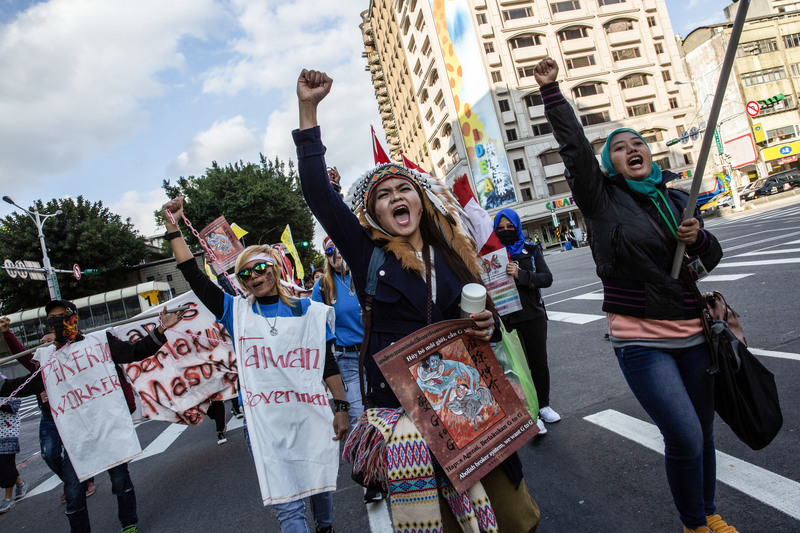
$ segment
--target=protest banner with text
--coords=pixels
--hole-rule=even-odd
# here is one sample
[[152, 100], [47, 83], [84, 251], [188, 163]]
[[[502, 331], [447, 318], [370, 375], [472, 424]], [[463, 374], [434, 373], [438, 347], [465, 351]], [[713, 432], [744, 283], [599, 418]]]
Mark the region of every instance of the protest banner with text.
[[239, 360], [241, 390], [253, 455], [264, 505], [295, 501], [316, 494], [335, 490], [339, 461], [339, 444], [333, 440], [333, 416], [323, 380], [326, 342], [326, 320], [332, 320], [333, 309], [313, 301], [302, 317], [275, 317], [274, 326], [253, 311], [251, 303], [239, 297], [235, 301], [234, 332]]
[[430, 325], [400, 340], [376, 354], [374, 358], [404, 408], [424, 438], [455, 488], [462, 493], [497, 466], [538, 432], [536, 425], [507, 380], [488, 343], [468, 335], [467, 330], [475, 325], [471, 320], [449, 320]]
[[[148, 310], [147, 315], [158, 313], [163, 306], [171, 309], [184, 305], [190, 306], [180, 323], [165, 333], [168, 340], [155, 355], [141, 361], [124, 365], [126, 374], [136, 390], [141, 400], [143, 417], [151, 419], [193, 425], [200, 423], [211, 401], [233, 398], [236, 394], [237, 366], [230, 335], [207, 308], [200, 303], [194, 292], [188, 292]], [[145, 336], [160, 324], [156, 316], [115, 328], [114, 334], [124, 340], [135, 341]]]
[[481, 256], [483, 271], [481, 277], [484, 285], [496, 308], [499, 315], [504, 316], [522, 309], [521, 299], [514, 278], [505, 272], [509, 261], [508, 254], [504, 248]]
[[122, 463], [128, 462], [142, 451], [110, 351], [105, 330], [86, 334], [82, 340], [68, 344], [63, 349], [57, 350], [52, 346], [37, 349], [35, 359], [43, 366], [42, 373], [52, 416], [78, 478], [82, 481]]

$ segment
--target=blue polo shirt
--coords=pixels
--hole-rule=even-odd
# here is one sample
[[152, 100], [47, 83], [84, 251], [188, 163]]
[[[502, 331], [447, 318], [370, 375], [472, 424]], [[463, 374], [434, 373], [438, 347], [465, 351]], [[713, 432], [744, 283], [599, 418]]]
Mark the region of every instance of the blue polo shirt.
[[[362, 342], [364, 334], [360, 303], [356, 295], [350, 296], [348, 288], [350, 287], [350, 273], [344, 276], [343, 285], [340, 278], [335, 280], [337, 284], [336, 291], [336, 300], [332, 306], [335, 311], [335, 344], [341, 346], [353, 346]], [[311, 299], [318, 302], [323, 302], [320, 285], [321, 279], [313, 285]]]

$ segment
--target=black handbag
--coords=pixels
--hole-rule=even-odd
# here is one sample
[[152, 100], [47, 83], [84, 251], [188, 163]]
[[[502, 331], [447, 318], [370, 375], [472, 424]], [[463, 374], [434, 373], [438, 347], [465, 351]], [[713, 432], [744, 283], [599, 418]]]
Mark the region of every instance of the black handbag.
[[701, 294], [693, 278], [684, 265], [683, 277], [703, 307], [702, 318], [712, 357], [712, 365], [706, 371], [714, 377], [715, 410], [722, 420], [728, 424], [740, 440], [754, 450], [759, 450], [767, 446], [775, 437], [781, 428], [783, 421], [774, 375], [748, 350], [737, 314], [727, 303], [719, 292]]
[[775, 437], [782, 426], [783, 420], [774, 376], [748, 349], [734, 334], [725, 321], [715, 320], [710, 326], [712, 338], [712, 355], [716, 364], [709, 369], [714, 377], [715, 410], [730, 427], [740, 440], [756, 451], [767, 446]]

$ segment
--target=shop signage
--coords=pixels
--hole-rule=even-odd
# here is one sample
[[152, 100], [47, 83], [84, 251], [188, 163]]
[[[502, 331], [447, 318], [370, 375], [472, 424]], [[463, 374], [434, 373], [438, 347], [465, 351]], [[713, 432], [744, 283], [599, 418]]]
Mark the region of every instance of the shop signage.
[[765, 161], [768, 161], [788, 156], [800, 154], [800, 141], [772, 147], [762, 150], [763, 157]]
[[555, 200], [550, 201], [545, 204], [546, 209], [551, 210], [551, 211], [558, 208], [567, 207], [575, 204], [572, 196], [566, 198]]

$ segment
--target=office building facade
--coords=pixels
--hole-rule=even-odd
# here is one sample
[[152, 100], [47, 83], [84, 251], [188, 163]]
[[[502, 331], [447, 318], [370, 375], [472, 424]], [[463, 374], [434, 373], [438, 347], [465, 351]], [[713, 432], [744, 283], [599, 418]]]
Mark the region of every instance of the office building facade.
[[584, 227], [564, 177], [564, 168], [547, 120], [532, 69], [543, 57], [552, 56], [560, 65], [559, 81], [563, 93], [574, 107], [597, 154], [611, 131], [619, 127], [636, 128], [650, 142], [654, 161], [671, 170], [690, 174], [699, 145], [696, 135], [668, 148], [667, 141], [680, 137], [695, 113], [692, 87], [673, 82], [687, 78], [663, 0], [581, 0], [540, 2], [501, 0], [372, 0], [364, 18], [366, 56], [374, 60], [373, 81], [386, 81], [386, 99], [401, 104], [381, 107], [387, 139], [395, 138], [408, 157], [451, 185], [460, 176], [467, 173], [480, 202], [492, 213], [503, 207], [512, 207], [520, 214], [526, 234], [538, 232], [546, 244], [557, 242], [555, 219], [560, 230], [568, 226], [580, 229]]

